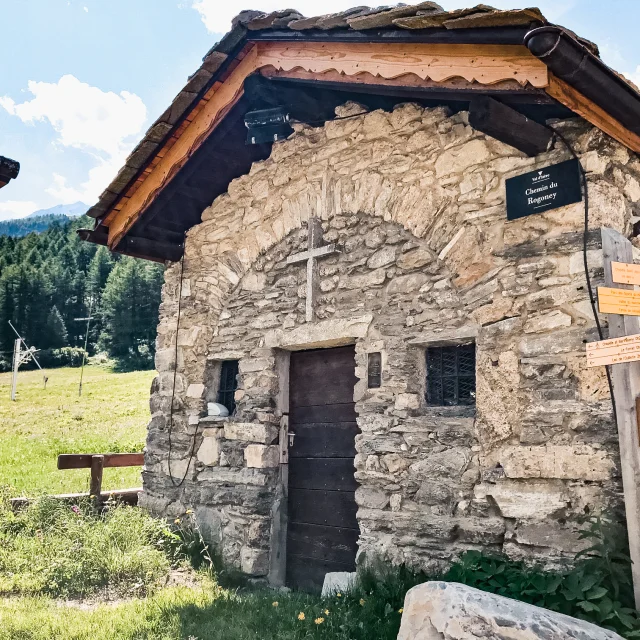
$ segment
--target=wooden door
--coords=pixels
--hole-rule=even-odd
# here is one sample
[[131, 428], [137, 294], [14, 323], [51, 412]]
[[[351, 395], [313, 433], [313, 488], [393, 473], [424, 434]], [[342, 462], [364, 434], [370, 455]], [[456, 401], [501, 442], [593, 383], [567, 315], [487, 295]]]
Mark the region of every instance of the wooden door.
[[289, 452], [288, 513], [286, 568], [287, 583], [291, 587], [312, 592], [320, 591], [326, 572], [354, 571], [359, 531], [356, 515], [357, 508], [354, 495], [357, 485], [354, 475], [355, 437], [358, 432], [353, 396], [355, 381], [355, 347], [346, 347], [295, 352], [291, 354], [290, 369], [290, 406], [289, 429], [295, 435]]

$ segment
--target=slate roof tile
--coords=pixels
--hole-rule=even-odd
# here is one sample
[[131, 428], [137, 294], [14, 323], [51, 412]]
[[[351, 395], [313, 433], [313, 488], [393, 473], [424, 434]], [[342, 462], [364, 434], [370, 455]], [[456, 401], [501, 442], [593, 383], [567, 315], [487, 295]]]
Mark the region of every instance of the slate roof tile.
[[350, 28], [357, 30], [365, 30], [377, 28], [392, 27], [395, 19], [418, 14], [439, 13], [445, 11], [442, 7], [436, 3], [431, 1], [426, 1], [416, 5], [404, 6], [399, 6], [388, 10], [372, 12], [368, 15], [346, 19]]

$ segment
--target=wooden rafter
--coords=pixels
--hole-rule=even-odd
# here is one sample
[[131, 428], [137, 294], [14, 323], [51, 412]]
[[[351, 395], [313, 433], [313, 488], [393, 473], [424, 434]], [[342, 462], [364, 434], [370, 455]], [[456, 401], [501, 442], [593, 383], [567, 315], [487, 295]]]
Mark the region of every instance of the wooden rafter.
[[578, 91], [549, 72], [549, 85], [546, 89], [547, 93], [564, 105], [633, 151], [640, 152], [640, 136], [627, 129], [614, 118]]
[[413, 74], [424, 80], [429, 79], [439, 83], [455, 78], [461, 78], [467, 81], [488, 85], [512, 79], [524, 87], [527, 83], [539, 88], [547, 86], [547, 67], [523, 46], [503, 45], [477, 45], [345, 43], [321, 43], [317, 42], [299, 43], [259, 42], [259, 55], [261, 66], [271, 65], [277, 69], [288, 71], [298, 68], [317, 74], [334, 71], [350, 76], [367, 73], [387, 79], [397, 78], [407, 74]]

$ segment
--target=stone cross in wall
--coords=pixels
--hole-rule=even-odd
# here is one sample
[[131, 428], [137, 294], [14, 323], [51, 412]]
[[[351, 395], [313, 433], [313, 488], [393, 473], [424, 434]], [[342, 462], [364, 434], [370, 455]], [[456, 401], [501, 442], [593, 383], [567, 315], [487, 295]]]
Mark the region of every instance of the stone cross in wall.
[[320, 220], [316, 217], [310, 217], [308, 223], [308, 239], [307, 250], [297, 254], [292, 255], [287, 258], [287, 264], [293, 264], [303, 262], [307, 262], [306, 305], [306, 321], [311, 322], [314, 318], [314, 309], [318, 278], [318, 266], [317, 259], [338, 253], [334, 244], [330, 244], [322, 245], [323, 233]]

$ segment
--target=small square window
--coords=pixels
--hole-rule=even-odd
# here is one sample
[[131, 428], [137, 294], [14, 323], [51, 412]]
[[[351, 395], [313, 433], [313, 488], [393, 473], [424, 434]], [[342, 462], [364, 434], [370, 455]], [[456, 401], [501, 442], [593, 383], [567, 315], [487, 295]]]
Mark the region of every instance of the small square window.
[[230, 415], [232, 415], [236, 406], [234, 397], [238, 384], [237, 378], [239, 369], [237, 360], [230, 360], [221, 362], [220, 381], [217, 402], [225, 406], [228, 410]]
[[427, 404], [433, 406], [462, 406], [475, 405], [476, 382], [475, 377], [475, 344], [469, 344], [427, 348], [426, 355], [426, 367], [427, 375], [426, 396]]

